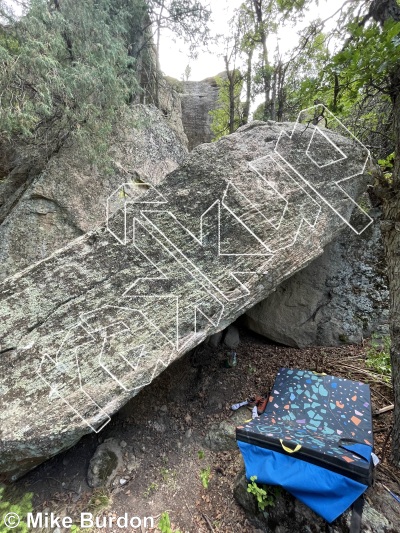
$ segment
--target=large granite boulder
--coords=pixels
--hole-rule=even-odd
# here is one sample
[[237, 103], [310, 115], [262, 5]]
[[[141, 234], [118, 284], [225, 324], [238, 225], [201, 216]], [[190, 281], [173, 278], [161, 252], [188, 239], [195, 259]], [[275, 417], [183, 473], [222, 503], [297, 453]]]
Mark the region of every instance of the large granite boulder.
[[365, 205], [375, 222], [360, 235], [356, 235], [350, 228], [346, 229], [331, 243], [325, 248], [324, 253], [308, 266], [281, 284], [273, 294], [246, 313], [244, 323], [251, 330], [281, 344], [300, 348], [308, 346], [334, 346], [351, 343], [360, 343], [373, 333], [384, 335], [388, 333], [388, 317], [389, 295], [384, 254], [384, 249], [379, 220], [380, 211], [371, 209], [365, 197]]
[[[207, 336], [223, 329], [277, 288], [285, 280], [316, 258], [344, 227], [351, 226], [359, 232], [372, 221], [356, 207], [355, 201], [365, 190], [370, 178], [364, 172], [368, 154], [356, 141], [302, 124], [253, 123], [218, 142], [197, 147], [179, 168], [167, 176], [158, 187], [129, 180], [107, 199], [107, 223], [76, 239], [46, 258], [5, 280], [0, 286], [0, 469], [3, 479], [14, 479], [51, 456], [71, 446], [87, 432], [102, 430], [113, 414], [173, 361], [203, 341]], [[351, 217], [355, 209], [361, 213], [355, 223]]]
[[121, 184], [132, 179], [157, 185], [164, 176], [176, 168], [187, 157], [187, 149], [176, 130], [155, 107], [134, 106], [121, 120], [110, 143], [108, 154], [112, 162], [112, 170], [96, 166], [87, 157], [87, 145], [83, 154], [77, 141], [68, 143], [53, 157], [38, 176], [31, 175], [23, 162], [0, 183], [0, 281], [26, 267], [48, 256], [54, 251], [101, 224], [105, 220], [107, 198]]

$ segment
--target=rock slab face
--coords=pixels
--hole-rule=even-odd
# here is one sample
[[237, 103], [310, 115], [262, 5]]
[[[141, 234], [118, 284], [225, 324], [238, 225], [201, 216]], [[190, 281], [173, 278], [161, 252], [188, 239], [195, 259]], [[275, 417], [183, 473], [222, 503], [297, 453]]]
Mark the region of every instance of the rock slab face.
[[0, 183], [0, 281], [48, 256], [57, 249], [103, 223], [106, 217], [106, 200], [118, 186], [130, 180], [141, 180], [156, 185], [169, 173], [185, 160], [188, 152], [175, 131], [157, 109], [138, 105], [132, 108], [121, 120], [110, 144], [109, 154], [114, 168], [112, 172], [101, 171], [84, 157], [76, 143], [65, 146], [57, 155], [50, 160], [43, 172], [33, 179], [26, 178], [19, 183], [12, 174]]
[[[285, 280], [316, 258], [343, 228], [353, 224], [352, 213], [359, 209], [354, 201], [366, 188], [369, 178], [363, 174], [368, 155], [357, 142], [331, 132], [325, 132], [300, 124], [253, 123], [219, 142], [198, 147], [180, 167], [166, 177], [159, 187], [130, 181], [119, 187], [107, 202], [107, 222], [70, 243], [45, 259], [5, 280], [0, 286], [0, 469], [3, 479], [14, 479], [41, 462], [76, 443], [86, 432], [99, 431], [110, 421], [110, 417], [173, 361], [199, 344], [208, 336], [225, 328], [258, 302], [263, 300]], [[358, 228], [372, 222], [360, 212]]]
[[358, 237], [349, 227], [326, 247], [323, 254], [304, 269], [282, 283], [274, 293], [247, 312], [244, 318], [245, 324], [252, 330], [278, 343], [299, 348], [316, 345], [323, 346], [334, 346], [350, 343], [359, 343], [373, 333], [388, 334], [388, 315], [389, 293], [387, 283], [383, 244], [379, 222], [379, 213], [368, 210], [376, 222]]

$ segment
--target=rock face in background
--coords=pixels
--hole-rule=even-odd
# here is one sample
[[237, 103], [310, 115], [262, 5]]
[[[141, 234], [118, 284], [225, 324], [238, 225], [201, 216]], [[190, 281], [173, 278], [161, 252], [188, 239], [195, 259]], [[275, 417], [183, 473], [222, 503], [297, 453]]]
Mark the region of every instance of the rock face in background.
[[[0, 210], [4, 212], [0, 221], [0, 281], [26, 267], [48, 256], [57, 249], [101, 224], [106, 218], [105, 206], [109, 195], [122, 183], [132, 180], [142, 180], [157, 186], [164, 176], [181, 164], [187, 155], [187, 150], [182, 141], [182, 137], [167, 122], [159, 110], [138, 105], [134, 107], [125, 119], [121, 120], [110, 148], [114, 169], [100, 171], [81, 156], [77, 145], [66, 146], [48, 163], [44, 171], [36, 178], [23, 177], [12, 195], [7, 179], [0, 183]], [[15, 178], [10, 176], [9, 180], [15, 184]]]
[[359, 343], [373, 333], [388, 334], [388, 312], [389, 296], [385, 268], [384, 251], [379, 222], [379, 211], [369, 211], [376, 221], [360, 237], [348, 228], [333, 242], [328, 245], [323, 254], [304, 269], [280, 285], [276, 292], [247, 312], [244, 319], [246, 325], [252, 330], [276, 342], [293, 347], [320, 346], [334, 346], [346, 343]]
[[[362, 173], [367, 156], [355, 143], [334, 133], [326, 132], [333, 145], [322, 135], [299, 123], [290, 139], [294, 124], [276, 124], [253, 123], [230, 136], [195, 149], [180, 167], [165, 178], [157, 189], [129, 181], [110, 197], [108, 224], [91, 231], [44, 259], [0, 283], [0, 471], [4, 479], [15, 478], [55, 454], [71, 446], [86, 433], [99, 430], [109, 422], [111, 416], [173, 361], [202, 342], [207, 336], [222, 330], [276, 289], [281, 283], [318, 257], [349, 220], [356, 204], [350, 198], [357, 198], [365, 191], [369, 178]], [[349, 157], [335, 161], [334, 145]], [[344, 183], [346, 193], [334, 182], [355, 175]], [[327, 169], [320, 169], [320, 161], [333, 161]], [[312, 189], [298, 176], [306, 176]], [[286, 164], [277, 154], [285, 154]]]
[[160, 83], [159, 92], [159, 108], [170, 127], [174, 130], [183, 146], [188, 147], [188, 139], [184, 127], [182, 119], [183, 115], [182, 110], [182, 94], [184, 89], [183, 82], [170, 77], [163, 77]]
[[217, 76], [209, 78], [199, 82], [191, 81], [183, 82], [183, 94], [181, 95], [182, 105], [182, 120], [184, 129], [189, 141], [189, 151], [201, 144], [211, 142], [213, 137], [211, 129], [211, 124], [212, 120], [209, 112], [217, 108], [218, 104], [219, 89], [217, 83], [216, 78], [225, 76], [221, 74]]

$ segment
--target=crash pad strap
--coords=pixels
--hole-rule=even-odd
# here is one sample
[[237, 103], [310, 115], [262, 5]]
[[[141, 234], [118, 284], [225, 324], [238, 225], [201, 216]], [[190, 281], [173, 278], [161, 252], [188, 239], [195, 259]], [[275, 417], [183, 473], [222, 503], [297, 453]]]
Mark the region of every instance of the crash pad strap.
[[292, 454], [298, 452], [301, 448], [302, 446], [299, 444], [298, 443], [294, 449], [291, 449], [289, 446], [285, 445], [283, 440], [281, 439], [280, 438], [280, 443], [282, 447], [282, 449], [288, 453]]
[[361, 529], [361, 520], [364, 504], [364, 498], [362, 494], [353, 504], [350, 531], [349, 533], [360, 533]]

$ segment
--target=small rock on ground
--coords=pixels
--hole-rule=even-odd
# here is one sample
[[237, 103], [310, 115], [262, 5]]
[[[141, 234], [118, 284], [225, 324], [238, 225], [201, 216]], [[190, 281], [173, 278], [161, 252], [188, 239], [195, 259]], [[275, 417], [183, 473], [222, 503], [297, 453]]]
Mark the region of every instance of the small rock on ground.
[[234, 412], [230, 418], [212, 426], [206, 435], [204, 441], [204, 445], [211, 450], [219, 452], [222, 451], [237, 450], [236, 433], [236, 427], [242, 424], [251, 418], [251, 412], [246, 408], [242, 408]]
[[222, 331], [209, 336], [207, 344], [211, 347], [216, 349], [219, 345], [222, 339], [223, 333]]
[[122, 452], [117, 440], [113, 439], [107, 439], [103, 444], [99, 445], [90, 461], [87, 478], [88, 484], [91, 488], [96, 488], [109, 486], [123, 465]]
[[229, 326], [226, 332], [224, 340], [224, 344], [229, 348], [234, 350], [238, 347], [240, 342], [240, 338], [238, 329], [234, 326]]

